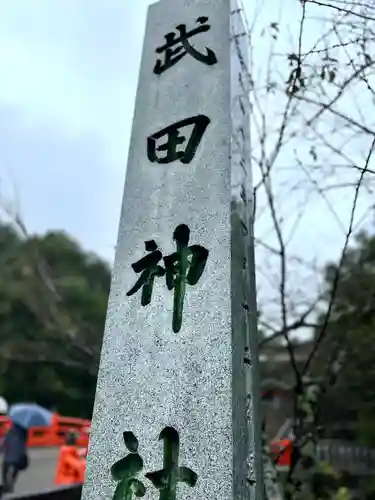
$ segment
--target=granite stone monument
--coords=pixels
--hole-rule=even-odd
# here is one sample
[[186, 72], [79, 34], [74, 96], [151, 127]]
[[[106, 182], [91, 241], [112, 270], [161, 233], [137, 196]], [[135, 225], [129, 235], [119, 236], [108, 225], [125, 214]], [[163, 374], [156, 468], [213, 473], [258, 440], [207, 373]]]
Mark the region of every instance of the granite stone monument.
[[130, 146], [116, 254], [98, 377], [82, 500], [129, 500], [134, 497], [165, 500], [218, 500], [241, 499], [262, 500], [264, 488], [262, 475], [261, 434], [258, 409], [259, 397], [254, 264], [252, 229], [252, 192], [250, 167], [249, 104], [247, 98], [246, 44], [238, 8], [229, 0], [161, 0], [149, 7]]

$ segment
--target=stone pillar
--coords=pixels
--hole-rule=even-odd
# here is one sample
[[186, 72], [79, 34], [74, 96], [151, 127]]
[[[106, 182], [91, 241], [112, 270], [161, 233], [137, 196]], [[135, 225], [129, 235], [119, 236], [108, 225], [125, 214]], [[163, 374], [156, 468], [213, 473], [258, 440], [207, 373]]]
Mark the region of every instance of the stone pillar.
[[230, 24], [232, 6], [230, 0], [160, 0], [149, 8], [134, 116], [125, 187], [107, 319], [103, 342], [82, 500], [125, 500], [137, 495], [146, 499], [259, 500], [263, 498], [261, 435], [258, 419], [258, 405], [256, 309], [252, 235], [248, 116], [249, 110], [242, 86], [244, 67], [239, 58]]

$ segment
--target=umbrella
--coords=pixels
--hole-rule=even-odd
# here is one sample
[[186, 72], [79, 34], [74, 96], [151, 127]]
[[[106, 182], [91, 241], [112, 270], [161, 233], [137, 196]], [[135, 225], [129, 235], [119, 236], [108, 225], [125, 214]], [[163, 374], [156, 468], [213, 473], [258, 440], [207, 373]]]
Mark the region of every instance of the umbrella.
[[52, 414], [53, 413], [38, 405], [34, 404], [25, 404], [21, 403], [10, 406], [8, 415], [12, 422], [19, 425], [24, 428], [28, 429], [26, 428], [37, 426], [49, 426], [51, 422]]

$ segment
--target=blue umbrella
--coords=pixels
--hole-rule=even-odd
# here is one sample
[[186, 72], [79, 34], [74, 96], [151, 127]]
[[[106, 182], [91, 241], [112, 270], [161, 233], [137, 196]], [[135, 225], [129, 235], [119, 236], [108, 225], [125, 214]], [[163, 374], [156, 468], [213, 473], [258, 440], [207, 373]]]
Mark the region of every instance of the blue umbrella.
[[8, 415], [10, 419], [13, 423], [17, 424], [26, 429], [30, 427], [39, 426], [49, 426], [51, 422], [52, 414], [53, 413], [36, 404], [27, 404], [19, 403], [11, 406], [9, 410]]

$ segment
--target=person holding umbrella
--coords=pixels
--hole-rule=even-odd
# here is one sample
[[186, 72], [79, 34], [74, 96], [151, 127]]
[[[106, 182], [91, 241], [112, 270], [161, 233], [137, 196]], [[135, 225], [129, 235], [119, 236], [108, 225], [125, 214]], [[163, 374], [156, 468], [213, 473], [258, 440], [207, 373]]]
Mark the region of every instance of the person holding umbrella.
[[10, 407], [8, 415], [12, 423], [12, 425], [5, 436], [1, 444], [1, 448], [4, 454], [2, 473], [3, 484], [2, 493], [6, 493], [13, 492], [19, 472], [24, 470], [29, 466], [29, 461], [27, 451], [27, 444], [28, 428], [35, 426], [46, 426], [50, 425], [52, 414], [47, 410], [35, 404], [16, 404]]
[[28, 466], [28, 457], [26, 449], [27, 433], [27, 429], [15, 423], [11, 423], [13, 424], [4, 437], [1, 447], [4, 454], [2, 469], [2, 493], [8, 493], [13, 492], [17, 477], [20, 471], [25, 470]]

